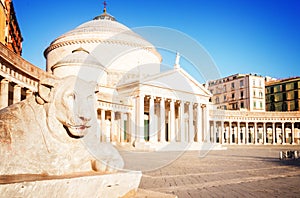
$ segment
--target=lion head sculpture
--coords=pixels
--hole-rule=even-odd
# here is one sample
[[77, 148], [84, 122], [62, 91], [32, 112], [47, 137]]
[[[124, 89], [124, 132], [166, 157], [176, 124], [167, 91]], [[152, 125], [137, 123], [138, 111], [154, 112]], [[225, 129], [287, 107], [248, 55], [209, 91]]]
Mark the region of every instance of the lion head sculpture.
[[46, 79], [40, 82], [38, 89], [38, 94], [36, 98], [37, 102], [44, 105], [47, 115], [47, 120], [48, 126], [53, 135], [60, 136], [56, 138], [61, 139], [61, 134], [57, 134], [57, 131], [63, 131], [62, 126], [71, 138], [83, 138], [92, 127], [96, 120], [95, 93], [95, 82], [87, 82], [79, 78], [72, 76], [60, 80], [52, 79]]
[[39, 83], [38, 90], [35, 95], [8, 107], [0, 111], [0, 144], [0, 158], [6, 160], [0, 160], [0, 174], [6, 175], [13, 174], [38, 174], [42, 173], [51, 174], [65, 174], [74, 172], [89, 171], [104, 171], [113, 172], [124, 167], [124, 162], [118, 151], [110, 144], [102, 143], [97, 135], [100, 131], [97, 124], [96, 113], [96, 102], [95, 87], [96, 83], [92, 82], [87, 82], [75, 76], [69, 76], [61, 79], [49, 78], [43, 80]]

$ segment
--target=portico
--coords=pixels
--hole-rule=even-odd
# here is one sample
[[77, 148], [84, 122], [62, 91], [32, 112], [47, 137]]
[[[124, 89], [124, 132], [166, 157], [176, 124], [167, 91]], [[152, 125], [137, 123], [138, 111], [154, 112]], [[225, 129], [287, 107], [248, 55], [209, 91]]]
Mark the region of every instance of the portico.
[[210, 119], [211, 132], [214, 131], [214, 135], [217, 137], [217, 141], [214, 143], [227, 144], [300, 144], [300, 121], [299, 112], [261, 112], [257, 113], [248, 111], [238, 111], [210, 110], [210, 114], [211, 120]]

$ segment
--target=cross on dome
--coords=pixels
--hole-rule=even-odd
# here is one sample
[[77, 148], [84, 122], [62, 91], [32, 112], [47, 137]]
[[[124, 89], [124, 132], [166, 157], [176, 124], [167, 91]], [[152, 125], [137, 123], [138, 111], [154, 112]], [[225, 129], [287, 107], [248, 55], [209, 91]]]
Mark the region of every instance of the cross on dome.
[[116, 21], [116, 19], [112, 16], [107, 13], [107, 3], [105, 0], [103, 3], [104, 8], [103, 9], [103, 13], [100, 15], [95, 17], [94, 20], [107, 20]]
[[106, 8], [107, 4], [105, 0], [103, 3], [104, 7], [103, 12], [106, 13]]

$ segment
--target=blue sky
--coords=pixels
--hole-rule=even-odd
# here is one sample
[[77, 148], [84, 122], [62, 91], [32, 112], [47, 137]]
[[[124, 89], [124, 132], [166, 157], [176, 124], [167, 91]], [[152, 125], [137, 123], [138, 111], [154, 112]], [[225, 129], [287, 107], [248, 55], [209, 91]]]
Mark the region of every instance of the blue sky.
[[[131, 28], [143, 26], [161, 26], [178, 30], [188, 35], [200, 43], [209, 53], [218, 67], [222, 77], [237, 73], [255, 73], [265, 76], [270, 76], [278, 78], [284, 78], [294, 76], [300, 76], [300, 1], [296, 0], [179, 0], [130, 0], [126, 1], [116, 0], [107, 0], [107, 9], [118, 21]], [[43, 52], [55, 38], [102, 13], [103, 1], [99, 0], [74, 0], [70, 1], [64, 0], [57, 1], [49, 0], [13, 0], [20, 28], [24, 39], [23, 44], [23, 57], [30, 62], [44, 69], [45, 63]]]

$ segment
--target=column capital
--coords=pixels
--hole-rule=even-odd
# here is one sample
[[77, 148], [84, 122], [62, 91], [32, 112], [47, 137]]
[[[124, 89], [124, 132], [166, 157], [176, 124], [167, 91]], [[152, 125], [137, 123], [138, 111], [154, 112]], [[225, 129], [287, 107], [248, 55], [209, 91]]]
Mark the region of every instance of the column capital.
[[176, 99], [170, 98], [165, 98], [165, 101], [170, 102], [176, 102]]
[[179, 100], [177, 101], [181, 104], [185, 104], [187, 102], [183, 100]]
[[193, 105], [194, 103], [190, 101], [186, 101], [186, 104], [189, 105]]
[[5, 83], [8, 84], [10, 81], [8, 79], [4, 78], [0, 81], [1, 83]]
[[201, 107], [201, 103], [199, 103], [195, 102], [194, 105], [196, 107]]
[[165, 99], [162, 97], [156, 97], [156, 100], [159, 102]]

